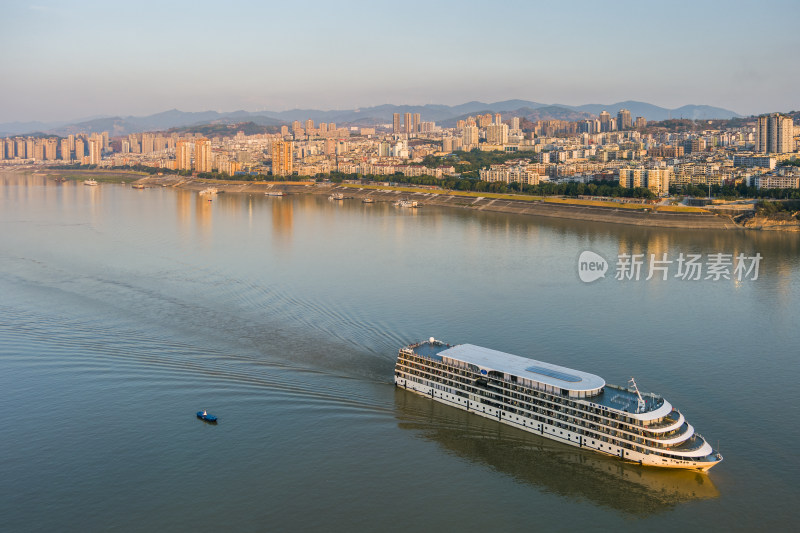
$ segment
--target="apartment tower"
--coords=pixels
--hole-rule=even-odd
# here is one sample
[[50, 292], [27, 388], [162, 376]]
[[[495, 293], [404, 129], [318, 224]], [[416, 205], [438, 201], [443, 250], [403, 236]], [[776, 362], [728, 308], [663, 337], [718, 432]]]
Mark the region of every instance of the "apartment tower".
[[789, 117], [775, 113], [758, 117], [757, 124], [756, 151], [762, 153], [787, 153], [792, 151], [793, 131], [793, 119]]
[[195, 171], [199, 173], [204, 173], [211, 172], [212, 169], [211, 144], [210, 140], [206, 138], [200, 138], [195, 140], [195, 152], [194, 163]]
[[290, 176], [293, 172], [293, 143], [285, 141], [276, 141], [272, 143], [271, 151], [272, 153], [272, 172], [273, 176]]

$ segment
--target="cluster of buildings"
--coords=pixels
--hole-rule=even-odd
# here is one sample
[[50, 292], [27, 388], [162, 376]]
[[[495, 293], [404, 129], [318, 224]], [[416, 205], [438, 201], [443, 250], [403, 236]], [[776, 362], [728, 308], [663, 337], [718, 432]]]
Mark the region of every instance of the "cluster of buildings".
[[108, 132], [87, 135], [70, 135], [66, 138], [50, 137], [17, 137], [0, 139], [0, 161], [4, 160], [21, 162], [42, 161], [58, 161], [74, 163], [99, 165], [102, 159], [102, 153], [110, 151], [110, 141]]
[[467, 117], [448, 129], [422, 120], [419, 113], [394, 114], [392, 123], [365, 127], [338, 127], [334, 123], [294, 122], [275, 133], [249, 135], [239, 132], [232, 136], [210, 138], [194, 134], [139, 133], [110, 138], [108, 132], [58, 137], [16, 137], [0, 140], [0, 159], [18, 163], [58, 162], [113, 166], [140, 165], [199, 173], [271, 173], [276, 176], [318, 176], [332, 173], [447, 177], [456, 175], [455, 166], [445, 165], [434, 168], [420, 164], [427, 155], [443, 156], [462, 150], [500, 151], [520, 156], [478, 171], [480, 180], [533, 185], [546, 181], [618, 180], [623, 187], [647, 187], [660, 196], [667, 194], [670, 185], [703, 185], [745, 182], [758, 187], [797, 187], [798, 167], [780, 167], [779, 161], [796, 156], [799, 132], [790, 117], [777, 114], [761, 116], [749, 125], [723, 130], [713, 129], [689, 133], [644, 130], [647, 121], [622, 108], [615, 117], [604, 111], [595, 120], [525, 122], [523, 131], [520, 118], [488, 114]]

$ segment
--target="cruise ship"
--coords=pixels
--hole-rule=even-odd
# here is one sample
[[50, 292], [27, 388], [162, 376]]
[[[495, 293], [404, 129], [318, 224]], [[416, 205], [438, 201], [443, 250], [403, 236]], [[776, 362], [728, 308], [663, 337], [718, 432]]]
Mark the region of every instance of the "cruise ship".
[[683, 415], [661, 396], [641, 393], [632, 378], [628, 388], [609, 385], [599, 376], [470, 344], [450, 345], [431, 338], [399, 349], [394, 378], [395, 385], [449, 405], [558, 441], [643, 465], [706, 471], [722, 460], [722, 456], [685, 420]]

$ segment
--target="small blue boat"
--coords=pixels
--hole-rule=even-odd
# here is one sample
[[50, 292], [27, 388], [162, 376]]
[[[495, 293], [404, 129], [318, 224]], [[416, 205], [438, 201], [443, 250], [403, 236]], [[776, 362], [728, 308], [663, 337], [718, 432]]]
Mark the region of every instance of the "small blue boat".
[[217, 421], [217, 417], [213, 415], [209, 414], [208, 414], [206, 410], [202, 410], [204, 411], [198, 411], [197, 414], [197, 418], [198, 418], [206, 422], [212, 423], [216, 423]]

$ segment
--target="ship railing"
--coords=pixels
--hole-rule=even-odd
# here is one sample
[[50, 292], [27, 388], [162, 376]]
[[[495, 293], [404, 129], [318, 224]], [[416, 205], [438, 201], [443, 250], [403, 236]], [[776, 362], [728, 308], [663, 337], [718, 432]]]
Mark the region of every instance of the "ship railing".
[[[664, 398], [661, 396], [650, 392], [644, 393], [639, 392], [645, 401], [645, 412], [655, 410], [661, 407], [664, 403]], [[632, 389], [614, 385], [606, 384], [605, 388], [620, 390], [629, 393], [635, 397], [636, 391]]]

